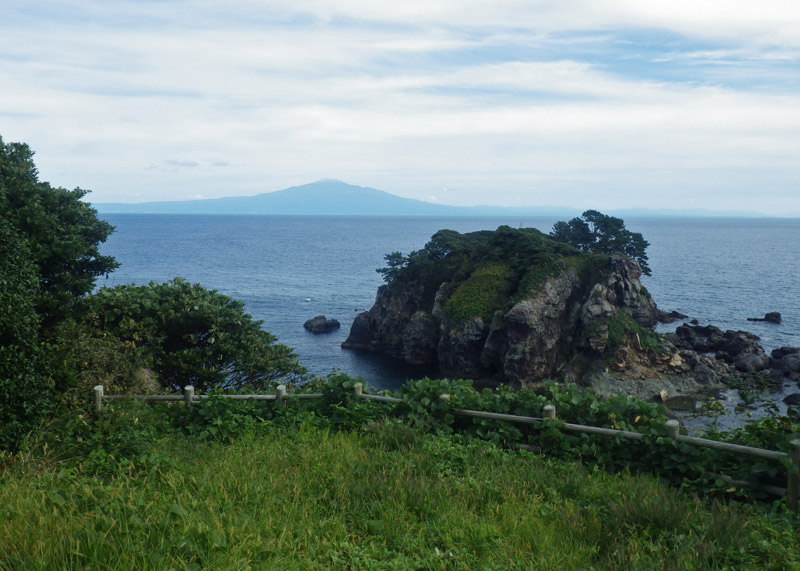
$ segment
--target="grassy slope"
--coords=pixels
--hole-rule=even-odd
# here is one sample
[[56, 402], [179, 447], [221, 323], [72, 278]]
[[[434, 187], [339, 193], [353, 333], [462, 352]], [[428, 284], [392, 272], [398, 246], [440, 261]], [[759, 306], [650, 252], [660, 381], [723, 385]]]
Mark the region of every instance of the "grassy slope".
[[542, 568], [583, 569], [720, 568], [724, 566], [785, 569], [800, 567], [800, 543], [790, 516], [759, 512], [747, 506], [708, 505], [646, 477], [610, 474], [523, 453], [504, 452], [489, 444], [421, 434], [401, 425], [379, 425], [367, 431], [346, 433], [308, 426], [286, 429], [265, 427], [230, 444], [205, 444], [175, 436], [159, 441], [157, 450], [171, 459], [158, 469], [107, 479], [56, 470], [24, 457], [0, 475], [0, 568], [5, 569], [331, 569], [519, 569]]

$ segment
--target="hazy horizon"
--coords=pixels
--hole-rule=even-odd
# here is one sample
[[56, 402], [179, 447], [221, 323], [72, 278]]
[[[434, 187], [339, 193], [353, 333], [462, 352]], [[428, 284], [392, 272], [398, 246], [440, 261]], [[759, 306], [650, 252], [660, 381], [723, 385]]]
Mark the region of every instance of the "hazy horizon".
[[[156, 201], [117, 203], [91, 203], [102, 213], [115, 214], [126, 213], [125, 208], [120, 209], [115, 207], [131, 207], [127, 213], [187, 213], [211, 214], [218, 213], [227, 214], [232, 212], [224, 209], [220, 212], [213, 212], [209, 210], [194, 212], [162, 208], [158, 210], [135, 210], [136, 206], [181, 205], [194, 204], [201, 206], [223, 202], [228, 209], [238, 202], [247, 210], [240, 208], [237, 214], [265, 214], [265, 212], [251, 212], [255, 202], [248, 199], [261, 199], [269, 201], [270, 195], [278, 193], [283, 195], [288, 201], [302, 207], [305, 201], [291, 199], [292, 191], [303, 191], [315, 188], [317, 193], [324, 192], [327, 186], [342, 187], [351, 190], [375, 191], [386, 198], [385, 210], [375, 215], [384, 216], [389, 215], [396, 206], [391, 199], [398, 199], [419, 205], [431, 206], [430, 210], [421, 215], [464, 216], [510, 216], [534, 214], [564, 216], [578, 215], [582, 210], [566, 205], [545, 205], [525, 207], [506, 207], [487, 204], [465, 207], [405, 198], [377, 189], [354, 185], [335, 179], [323, 179], [311, 183], [271, 192], [252, 195], [234, 196], [210, 199], [188, 199], [180, 201]], [[800, 218], [798, 214], [787, 213], [780, 216], [751, 211], [725, 211], [721, 210], [621, 208], [605, 211], [610, 214], [618, 214], [652, 216], [656, 215], [729, 217]], [[359, 201], [357, 196], [351, 196], [346, 199], [337, 194], [334, 198], [336, 206], [351, 204], [356, 207]], [[362, 214], [369, 214], [369, 208], [376, 206], [373, 199], [362, 207]], [[444, 212], [437, 212], [436, 209], [450, 209]], [[326, 205], [314, 203], [318, 207]], [[304, 215], [298, 211], [296, 215]]]

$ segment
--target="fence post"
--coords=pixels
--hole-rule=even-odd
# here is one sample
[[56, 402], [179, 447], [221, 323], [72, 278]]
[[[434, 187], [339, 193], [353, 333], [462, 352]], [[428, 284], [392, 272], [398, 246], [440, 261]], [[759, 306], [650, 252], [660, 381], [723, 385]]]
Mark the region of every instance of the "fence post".
[[104, 389], [103, 385], [97, 385], [93, 387], [94, 399], [94, 407], [96, 412], [102, 411], [103, 405], [103, 401]]
[[[800, 498], [800, 474], [789, 472], [787, 482], [787, 506], [795, 512], [798, 508], [798, 501]], [[800, 469], [800, 440], [793, 440], [789, 443], [793, 446], [789, 456], [793, 467]]]
[[671, 439], [676, 440], [679, 434], [680, 423], [676, 420], [672, 419], [666, 422], [667, 435]]
[[555, 420], [556, 416], [556, 410], [554, 405], [550, 404], [544, 406], [543, 411], [545, 418], [551, 420]]
[[187, 407], [191, 406], [194, 396], [194, 389], [193, 385], [186, 385], [184, 388], [184, 403]]
[[286, 405], [285, 399], [287, 391], [286, 387], [283, 383], [277, 386], [276, 403], [280, 408], [285, 409]]
[[363, 387], [362, 383], [355, 383], [353, 386], [355, 396], [357, 397], [361, 397], [363, 392]]

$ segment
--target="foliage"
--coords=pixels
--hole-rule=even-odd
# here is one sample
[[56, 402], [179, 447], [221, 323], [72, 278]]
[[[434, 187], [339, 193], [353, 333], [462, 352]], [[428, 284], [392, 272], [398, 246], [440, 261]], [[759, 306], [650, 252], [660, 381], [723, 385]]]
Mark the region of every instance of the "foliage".
[[481, 317], [485, 320], [490, 318], [493, 310], [498, 307], [502, 307], [509, 294], [509, 276], [510, 272], [507, 266], [499, 263], [494, 263], [475, 270], [470, 277], [459, 285], [444, 305], [443, 310], [445, 317], [456, 322], [466, 321], [475, 317]]
[[47, 342], [55, 342], [54, 327], [73, 313], [79, 298], [91, 291], [97, 276], [109, 272], [117, 265], [113, 258], [100, 255], [98, 248], [113, 228], [96, 218], [96, 212], [81, 200], [87, 192], [80, 189], [69, 191], [39, 181], [31, 150], [23, 143], [6, 144], [0, 137], [0, 449], [17, 449], [28, 431], [34, 430], [53, 408], [57, 397], [52, 380], [59, 372], [52, 369]]
[[47, 183], [38, 181], [38, 173], [33, 161], [33, 153], [26, 144], [18, 143], [5, 144], [0, 137], [0, 212], [7, 222], [12, 225], [27, 244], [30, 257], [37, 271], [39, 283], [37, 303], [37, 311], [46, 324], [55, 322], [70, 314], [77, 299], [93, 290], [96, 277], [108, 273], [118, 266], [114, 258], [100, 254], [99, 246], [112, 233], [113, 227], [97, 218], [95, 210], [81, 200], [89, 192], [78, 188], [71, 191], [52, 187]]
[[411, 252], [407, 257], [396, 251], [386, 256], [387, 267], [378, 269], [390, 287], [414, 284], [422, 287], [423, 306], [428, 310], [432, 309], [436, 293], [441, 284], [447, 282], [453, 289], [455, 298], [445, 310], [451, 319], [465, 320], [480, 316], [489, 317], [495, 311], [505, 309], [515, 297], [523, 296], [547, 278], [564, 269], [563, 259], [568, 256], [581, 256], [574, 248], [556, 241], [532, 228], [516, 229], [501, 225], [496, 231], [481, 231], [463, 234], [450, 230], [439, 230], [421, 250]]
[[216, 387], [234, 389], [242, 388], [263, 389], [279, 381], [292, 382], [300, 379], [305, 371], [290, 348], [275, 342], [277, 338], [261, 328], [262, 322], [253, 320], [243, 309], [243, 304], [213, 290], [177, 278], [162, 284], [151, 283], [147, 286], [128, 285], [102, 289], [87, 299], [85, 319], [97, 333], [110, 335], [129, 345], [139, 358], [157, 374], [158, 381], [165, 389], [182, 390], [185, 385], [193, 385], [198, 392]]
[[[602, 401], [572, 385], [548, 384], [542, 391], [474, 390], [468, 380], [427, 379], [407, 383], [395, 395], [398, 405], [354, 398], [353, 384], [364, 381], [337, 373], [297, 390], [324, 393], [320, 399], [289, 399], [284, 410], [271, 401], [241, 401], [215, 395], [191, 406], [124, 402], [105, 407], [101, 415], [63, 411], [28, 453], [0, 461], [0, 501], [6, 512], [0, 524], [0, 568], [86, 567], [93, 561], [113, 560], [119, 568], [317, 568], [528, 568], [542, 565], [572, 568], [795, 568], [798, 564], [797, 517], [780, 509], [698, 499], [677, 486], [665, 487], [662, 480], [704, 491], [711, 497], [750, 499], [753, 493], [702, 475], [710, 470], [765, 481], [786, 475], [784, 468], [694, 447], [665, 438], [663, 407], [622, 396]], [[796, 427], [783, 418], [752, 424], [735, 435], [711, 434], [750, 445], [783, 450]], [[547, 403], [556, 406], [558, 420], [527, 425], [460, 416], [453, 409], [475, 409], [542, 418]], [[578, 434], [565, 430], [564, 421], [640, 432], [644, 441]], [[521, 441], [545, 456], [512, 450]]]
[[245, 401], [244, 403], [212, 393], [209, 398], [196, 403], [189, 407], [172, 407], [172, 424], [188, 435], [192, 436], [202, 441], [218, 441], [229, 442], [254, 428], [274, 416], [275, 407], [273, 403], [262, 401]]
[[100, 384], [104, 386], [106, 392], [113, 394], [137, 393], [142, 394], [158, 392], [160, 388], [150, 368], [152, 360], [132, 341], [101, 333], [85, 322], [68, 319], [54, 326], [53, 331], [55, 340], [48, 346], [49, 366], [55, 380], [55, 388], [62, 399], [79, 394], [88, 395], [94, 386]]
[[[167, 407], [170, 426], [200, 440], [229, 441], [256, 430], [261, 432], [271, 426], [327, 426], [342, 429], [370, 430], [381, 423], [394, 421], [435, 433], [456, 434], [509, 448], [524, 444], [549, 457], [576, 460], [612, 471], [629, 470], [653, 473], [673, 484], [708, 493], [747, 499], [767, 499], [766, 495], [755, 488], [760, 484], [785, 485], [786, 466], [678, 442], [667, 437], [665, 411], [662, 406], [623, 396], [601, 399], [572, 385], [549, 383], [540, 391], [517, 391], [507, 387], [475, 391], [468, 380], [426, 379], [409, 381], [393, 396], [399, 403], [384, 403], [355, 397], [353, 387], [362, 380], [337, 373], [301, 388], [298, 392], [322, 392], [322, 399], [288, 399], [286, 409], [276, 408], [273, 401], [243, 401], [214, 396], [186, 408], [179, 406]], [[799, 427], [783, 417], [751, 424], [743, 430], [730, 433], [710, 432], [707, 437], [788, 452]], [[459, 409], [477, 410], [543, 419], [547, 404], [555, 405], [558, 419], [523, 424], [491, 419], [464, 416], [453, 412]], [[575, 432], [562, 428], [565, 422], [641, 433], [643, 438], [636, 440]], [[753, 486], [727, 485], [713, 474], [727, 474]], [[448, 400], [439, 399], [442, 394], [450, 395]]]
[[408, 260], [400, 251], [395, 251], [383, 256], [387, 264], [387, 267], [375, 269], [377, 272], [381, 274], [384, 280], [389, 284], [399, 277], [403, 269], [408, 264]]
[[603, 214], [595, 210], [587, 210], [580, 216], [567, 221], [560, 221], [555, 223], [550, 234], [554, 239], [573, 245], [581, 251], [606, 254], [620, 253], [637, 261], [645, 275], [650, 275], [651, 271], [647, 262], [646, 250], [649, 244], [640, 233], [632, 232], [626, 229], [623, 219]]
[[[118, 265], [112, 257], [100, 255], [99, 248], [114, 228], [96, 218], [96, 211], [81, 200], [88, 191], [56, 188], [39, 181], [31, 150], [22, 143], [5, 144], [0, 138], [0, 398], [0, 449], [17, 450], [26, 436], [61, 403], [60, 416], [78, 410], [82, 395], [98, 382], [117, 393], [141, 389], [152, 392], [154, 375], [163, 387], [175, 390], [192, 383], [200, 391], [213, 387], [262, 389], [277, 381], [290, 382], [303, 379], [304, 370], [293, 353], [244, 313], [242, 303], [179, 279], [162, 285], [107, 287], [90, 296], [97, 276], [110, 272]], [[59, 429], [85, 443], [97, 438], [80, 430], [96, 430], [95, 422], [82, 425], [75, 420]]]
[[0, 217], [0, 449], [15, 449], [27, 432], [36, 427], [52, 408], [55, 397], [50, 379], [45, 368], [38, 335], [39, 317], [35, 310], [38, 290], [38, 282], [35, 269], [29, 258], [29, 252], [26, 243], [4, 218]]
[[179, 435], [152, 442], [153, 452], [164, 459], [157, 472], [121, 469], [113, 478], [41, 463], [34, 457], [25, 457], [0, 475], [0, 504], [5, 508], [0, 523], [0, 569], [89, 568], [111, 560], [118, 569], [519, 569], [542, 568], [587, 569], [670, 569], [797, 568], [800, 546], [793, 516], [742, 505], [704, 502], [678, 489], [663, 486], [656, 478], [625, 473], [611, 474], [574, 463], [545, 459], [526, 452], [505, 451], [491, 444], [455, 435], [431, 435], [395, 422], [383, 422], [364, 432], [339, 432], [306, 424], [268, 429], [255, 436], [245, 434], [227, 444], [205, 442]]
[[608, 342], [606, 348], [607, 352], [612, 355], [626, 342], [638, 345], [643, 351], [651, 351], [660, 354], [665, 354], [662, 335], [642, 326], [634, 320], [627, 310], [621, 308], [607, 319], [608, 331]]
[[71, 478], [81, 474], [108, 476], [130, 475], [137, 471], [146, 471], [168, 462], [165, 456], [152, 451], [158, 435], [168, 428], [168, 421], [162, 411], [156, 411], [142, 402], [133, 401], [107, 405], [100, 414], [73, 407], [62, 407], [40, 436], [31, 444], [33, 453], [42, 455], [46, 462], [58, 467], [59, 474]]

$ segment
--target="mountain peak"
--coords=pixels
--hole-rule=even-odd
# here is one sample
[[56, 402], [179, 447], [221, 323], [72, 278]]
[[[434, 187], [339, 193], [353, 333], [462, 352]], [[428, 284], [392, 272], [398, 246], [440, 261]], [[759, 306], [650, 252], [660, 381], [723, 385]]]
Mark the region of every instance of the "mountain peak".
[[458, 207], [444, 206], [401, 197], [372, 188], [352, 185], [337, 179], [324, 178], [315, 182], [251, 196], [198, 200], [124, 204], [98, 203], [93, 206], [101, 213], [154, 213], [177, 214], [245, 214], [282, 215], [458, 215], [463, 209]]

